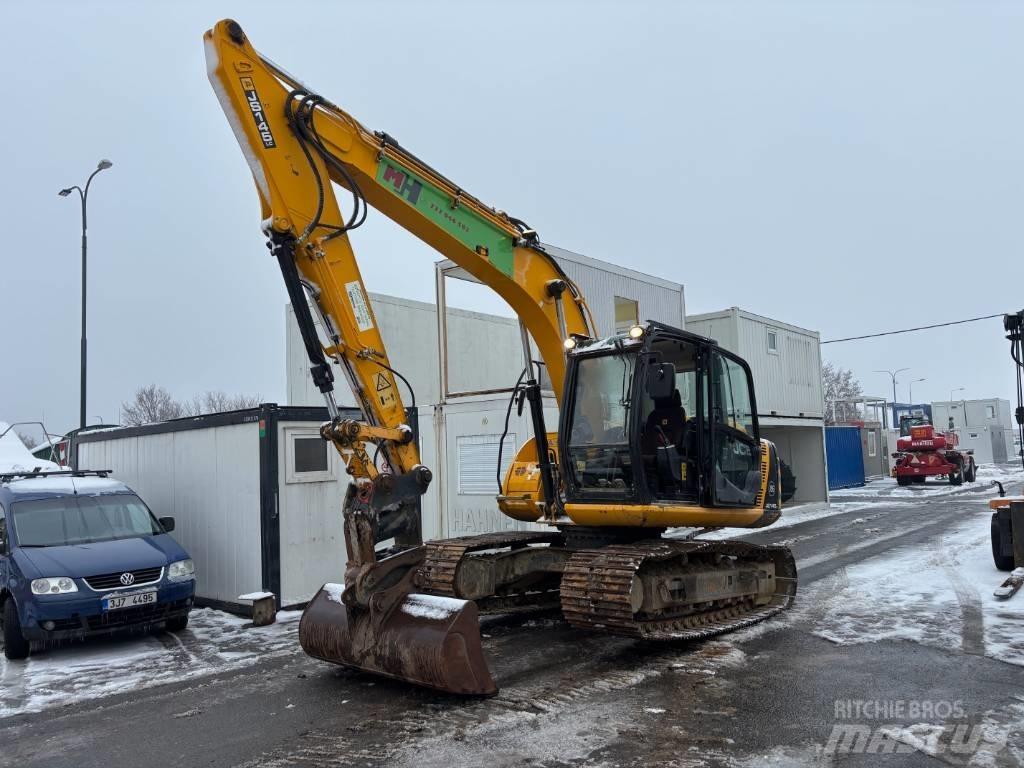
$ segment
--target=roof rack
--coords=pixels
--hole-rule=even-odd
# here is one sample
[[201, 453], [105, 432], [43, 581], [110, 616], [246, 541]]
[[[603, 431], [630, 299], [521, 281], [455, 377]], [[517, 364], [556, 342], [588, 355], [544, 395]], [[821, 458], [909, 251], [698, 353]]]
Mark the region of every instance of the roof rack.
[[101, 470], [71, 470], [49, 471], [40, 471], [40, 467], [32, 471], [0, 471], [0, 483], [6, 483], [18, 478], [22, 479], [29, 478], [63, 476], [76, 477], [84, 477], [93, 476], [102, 478], [106, 478], [113, 471], [109, 469]]

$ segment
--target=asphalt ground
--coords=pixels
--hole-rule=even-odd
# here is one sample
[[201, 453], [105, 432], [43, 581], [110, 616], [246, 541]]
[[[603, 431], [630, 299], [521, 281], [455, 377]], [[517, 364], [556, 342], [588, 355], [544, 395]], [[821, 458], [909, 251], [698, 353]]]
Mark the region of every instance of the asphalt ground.
[[[834, 765], [838, 766], [1019, 765], [1022, 707], [1024, 668], [983, 656], [977, 642], [980, 614], [962, 605], [963, 644], [947, 650], [899, 640], [840, 646], [813, 633], [843, 583], [847, 568], [906, 548], [934, 547], [945, 531], [969, 515], [986, 514], [983, 504], [955, 498], [881, 501], [866, 508], [743, 537], [757, 543], [785, 543], [794, 550], [801, 578], [797, 605], [784, 616], [718, 639], [671, 645], [650, 644], [576, 631], [554, 618], [484, 623], [485, 649], [501, 691], [489, 699], [459, 699], [310, 660], [297, 648], [242, 669], [0, 719], [0, 766], [136, 768], [140, 766], [544, 766], [691, 766]], [[1001, 725], [1010, 743], [981, 752], [964, 749], [933, 756], [897, 740], [834, 742], [838, 708], [851, 701], [957, 702], [965, 711], [955, 723], [991, 730]], [[878, 740], [878, 719], [855, 722]]]

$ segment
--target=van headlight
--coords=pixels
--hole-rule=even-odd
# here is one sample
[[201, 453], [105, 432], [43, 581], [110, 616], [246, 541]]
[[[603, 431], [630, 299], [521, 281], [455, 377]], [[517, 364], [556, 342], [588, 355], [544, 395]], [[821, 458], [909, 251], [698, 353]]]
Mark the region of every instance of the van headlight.
[[193, 561], [190, 559], [172, 562], [168, 568], [168, 581], [185, 581], [194, 579], [195, 571]]
[[32, 593], [37, 595], [52, 594], [64, 594], [77, 592], [78, 588], [73, 579], [66, 577], [46, 577], [32, 580], [30, 586]]

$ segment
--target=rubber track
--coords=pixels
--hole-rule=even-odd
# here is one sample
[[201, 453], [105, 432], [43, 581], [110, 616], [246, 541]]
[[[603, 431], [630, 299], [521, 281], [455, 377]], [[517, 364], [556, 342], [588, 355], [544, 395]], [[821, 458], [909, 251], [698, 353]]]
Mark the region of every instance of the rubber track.
[[[796, 565], [791, 552], [785, 547], [755, 545], [737, 541], [658, 541], [610, 546], [574, 553], [563, 573], [561, 591], [563, 616], [574, 627], [651, 640], [701, 639], [731, 631], [762, 621], [790, 607], [796, 594]], [[777, 591], [769, 604], [755, 607], [752, 600], [740, 601], [733, 599], [722, 601], [700, 612], [663, 619], [635, 619], [630, 603], [630, 594], [633, 581], [645, 563], [676, 558], [685, 555], [691, 559], [725, 555], [747, 560], [771, 559], [775, 563]]]
[[425, 543], [425, 558], [417, 576], [418, 588], [440, 595], [458, 597], [454, 592], [454, 580], [459, 563], [464, 556], [472, 552], [511, 547], [518, 547], [541, 543], [554, 543], [561, 540], [561, 533], [519, 531], [519, 532], [493, 533], [430, 541]]

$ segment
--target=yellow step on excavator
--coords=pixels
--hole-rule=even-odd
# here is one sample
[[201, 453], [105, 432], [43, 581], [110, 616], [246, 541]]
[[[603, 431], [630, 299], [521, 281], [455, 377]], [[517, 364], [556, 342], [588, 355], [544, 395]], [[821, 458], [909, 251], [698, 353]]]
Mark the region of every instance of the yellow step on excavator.
[[[326, 584], [306, 607], [299, 626], [300, 645], [313, 657], [456, 694], [487, 695], [498, 691], [483, 654], [478, 615], [557, 609], [573, 627], [642, 639], [670, 641], [712, 636], [757, 622], [790, 607], [796, 592], [796, 565], [787, 547], [664, 536], [668, 528], [762, 527], [781, 516], [779, 463], [774, 445], [761, 438], [749, 365], [711, 340], [653, 321], [601, 338], [582, 294], [526, 223], [483, 203], [421, 160], [384, 132], [373, 132], [256, 51], [237, 22], [225, 19], [204, 35], [209, 78], [252, 172], [262, 207], [262, 226], [287, 288], [317, 385], [331, 415], [320, 434], [337, 449], [351, 478], [342, 509], [347, 559], [343, 584]], [[495, 501], [503, 515], [536, 524], [535, 529], [422, 542], [418, 501], [433, 477], [420, 458], [398, 383], [406, 379], [391, 365], [347, 234], [365, 219], [371, 205], [499, 294], [520, 318], [525, 366], [517, 389], [530, 410], [533, 437], [517, 451]], [[363, 413], [360, 421], [341, 419], [333, 395], [334, 370], [341, 370]], [[558, 431], [549, 433], [542, 405], [543, 369], [560, 406]], [[352, 209], [343, 216], [333, 184], [348, 190]], [[541, 359], [533, 360], [531, 338]]]

